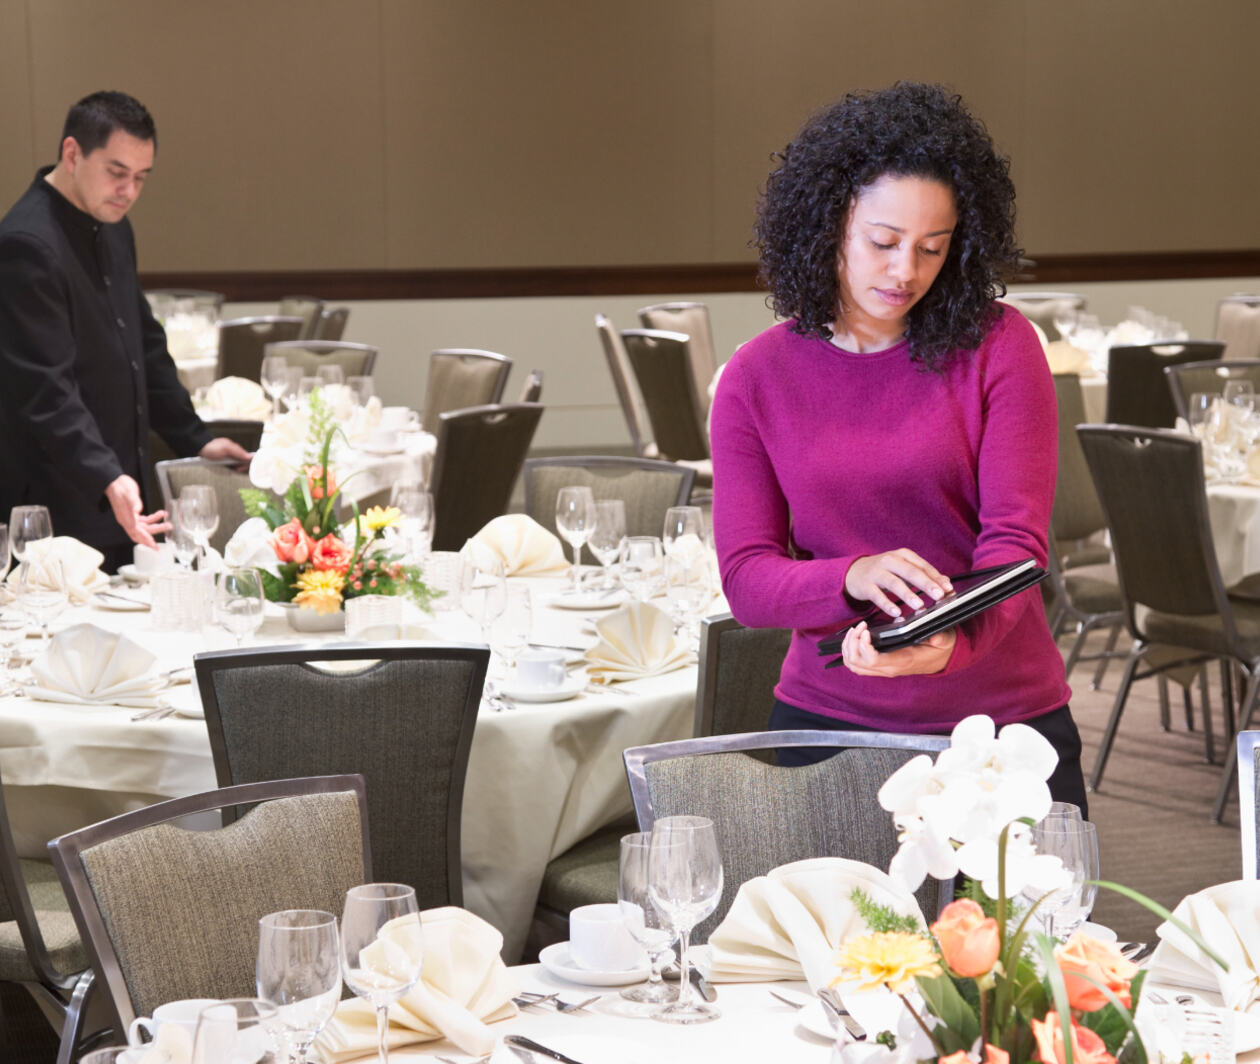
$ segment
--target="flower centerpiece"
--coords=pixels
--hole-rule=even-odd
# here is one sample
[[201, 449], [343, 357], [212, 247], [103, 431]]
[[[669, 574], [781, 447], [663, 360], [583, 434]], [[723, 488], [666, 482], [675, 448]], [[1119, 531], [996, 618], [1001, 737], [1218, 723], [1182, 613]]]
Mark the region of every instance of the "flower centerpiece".
[[[1145, 1064], [1148, 1056], [1134, 1019], [1145, 973], [1121, 956], [1117, 948], [1078, 931], [1062, 943], [1040, 932], [1037, 910], [1050, 895], [1071, 881], [1057, 856], [1036, 853], [1031, 829], [1052, 807], [1047, 781], [1058, 760], [1051, 743], [1027, 725], [1008, 725], [997, 735], [991, 718], [977, 715], [960, 722], [934, 764], [926, 754], [915, 757], [893, 774], [879, 791], [879, 803], [893, 815], [901, 843], [888, 872], [911, 892], [929, 875], [939, 879], [967, 876], [965, 895], [946, 906], [926, 934], [914, 920], [853, 896], [871, 931], [841, 944], [833, 986], [842, 993], [880, 992], [902, 999], [902, 1020], [862, 1042], [842, 1038], [836, 1049], [841, 1064], [905, 1064], [925, 1058], [943, 1064], [1025, 1064], [1114, 1064], [1118, 1060]], [[1225, 964], [1165, 908], [1124, 886], [1100, 881], [1098, 885], [1124, 894], [1189, 933], [1217, 963]]]

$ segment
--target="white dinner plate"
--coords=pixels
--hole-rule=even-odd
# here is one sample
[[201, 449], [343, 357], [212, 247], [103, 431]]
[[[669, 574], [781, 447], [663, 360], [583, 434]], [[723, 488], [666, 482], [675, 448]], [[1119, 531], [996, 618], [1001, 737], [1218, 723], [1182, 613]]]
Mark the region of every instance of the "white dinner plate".
[[629, 600], [625, 591], [621, 589], [613, 589], [609, 591], [590, 591], [582, 590], [575, 593], [563, 593], [539, 599], [542, 605], [553, 608], [579, 610], [592, 610], [613, 609], [623, 605]]
[[1260, 1017], [1247, 1013], [1234, 1011], [1233, 1016], [1234, 1027], [1233, 1036], [1233, 1049], [1236, 1054], [1245, 1053], [1260, 1048]]
[[515, 701], [529, 703], [547, 703], [568, 700], [579, 694], [587, 683], [585, 676], [575, 677], [570, 676], [556, 688], [544, 689], [502, 684], [501, 689], [507, 697]]
[[623, 986], [645, 981], [650, 973], [649, 965], [618, 971], [602, 971], [579, 968], [571, 959], [569, 942], [565, 941], [544, 948], [539, 955], [539, 962], [552, 975], [578, 984], [594, 986]]
[[204, 709], [196, 683], [189, 685], [183, 685], [170, 689], [166, 694], [166, 700], [173, 707], [175, 715], [191, 719], [204, 719]]
[[[268, 1052], [268, 1047], [264, 1044], [254, 1047], [247, 1045], [242, 1046], [238, 1043], [230, 1064], [255, 1064], [263, 1058]], [[119, 1064], [139, 1064], [152, 1048], [151, 1044], [128, 1049], [118, 1057]], [[248, 1031], [241, 1035], [242, 1040], [247, 1040], [251, 1036]]]
[[811, 1034], [833, 1044], [836, 1040], [837, 1035], [828, 1018], [821, 1001], [815, 998], [804, 1005], [797, 1014], [797, 1025]]
[[148, 583], [150, 579], [150, 575], [139, 572], [134, 564], [126, 564], [119, 567], [118, 573], [127, 583], [138, 585]]

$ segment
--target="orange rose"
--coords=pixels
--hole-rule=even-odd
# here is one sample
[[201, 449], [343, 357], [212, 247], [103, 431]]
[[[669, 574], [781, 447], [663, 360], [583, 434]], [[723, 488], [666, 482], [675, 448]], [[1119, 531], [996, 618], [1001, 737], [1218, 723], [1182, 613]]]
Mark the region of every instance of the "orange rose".
[[296, 518], [274, 530], [269, 543], [280, 562], [294, 562], [303, 565], [311, 556], [312, 542], [299, 521]]
[[311, 550], [310, 556], [313, 567], [318, 570], [332, 570], [344, 572], [349, 566], [352, 555], [352, 549], [332, 533], [323, 537], [316, 542]]
[[[1064, 1044], [1058, 1014], [1054, 1011], [1048, 1011], [1043, 1021], [1032, 1020], [1031, 1025], [1037, 1044], [1039, 1059], [1045, 1064], [1065, 1064]], [[1071, 1028], [1072, 1046], [1075, 1061], [1079, 1064], [1115, 1064], [1115, 1058], [1107, 1052], [1102, 1038], [1095, 1032], [1072, 1022]]]
[[1126, 1009], [1131, 1007], [1130, 982], [1139, 970], [1137, 965], [1123, 958], [1113, 944], [1101, 942], [1077, 930], [1067, 943], [1055, 949], [1055, 957], [1064, 978], [1069, 1003], [1072, 1008], [1087, 1012], [1097, 1011], [1109, 1003], [1101, 988], [1105, 987], [1117, 996]]
[[[318, 500], [324, 498], [324, 488], [319, 481], [324, 478], [325, 470], [320, 464], [313, 464], [305, 467], [304, 471], [307, 478], [310, 495], [313, 500]], [[327, 471], [327, 489], [330, 495], [337, 491], [337, 481], [330, 467]]]
[[959, 899], [947, 905], [931, 928], [949, 968], [958, 975], [967, 978], [978, 977], [990, 971], [998, 958], [1000, 941], [996, 919], [986, 917], [980, 905], [970, 899]]
[[[1009, 1064], [1009, 1053], [1003, 1049], [985, 1042], [985, 1056], [982, 1064]], [[972, 1060], [965, 1051], [959, 1050], [952, 1054], [940, 1057], [937, 1064], [972, 1064]]]

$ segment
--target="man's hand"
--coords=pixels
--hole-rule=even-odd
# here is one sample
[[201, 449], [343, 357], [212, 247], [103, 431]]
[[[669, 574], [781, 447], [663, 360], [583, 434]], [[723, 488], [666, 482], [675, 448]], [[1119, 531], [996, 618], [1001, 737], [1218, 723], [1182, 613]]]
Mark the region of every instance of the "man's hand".
[[116, 520], [133, 542], [156, 549], [155, 534], [169, 532], [172, 526], [166, 519], [166, 511], [158, 511], [150, 515], [143, 515], [142, 510], [143, 504], [140, 490], [135, 480], [123, 473], [106, 487], [105, 494]]
[[843, 661], [846, 667], [857, 675], [887, 677], [940, 673], [946, 666], [956, 644], [956, 630], [951, 628], [933, 635], [919, 643], [882, 653], [874, 649], [867, 624], [864, 620], [847, 632], [842, 644]]
[[235, 441], [226, 437], [214, 438], [200, 450], [199, 456], [205, 459], [218, 461], [231, 460], [238, 462], [238, 468], [242, 471], [247, 469], [253, 456]]

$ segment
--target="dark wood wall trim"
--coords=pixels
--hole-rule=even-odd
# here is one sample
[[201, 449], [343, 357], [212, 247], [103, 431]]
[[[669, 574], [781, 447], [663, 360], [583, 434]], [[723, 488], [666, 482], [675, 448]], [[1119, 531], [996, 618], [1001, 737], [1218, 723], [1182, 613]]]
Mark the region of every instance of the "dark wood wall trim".
[[[233, 302], [265, 302], [294, 294], [315, 294], [329, 300], [401, 300], [663, 294], [676, 293], [758, 292], [754, 263], [434, 270], [342, 270], [207, 272], [154, 272], [141, 275], [145, 288], [196, 288], [222, 292]], [[1039, 256], [1029, 262], [1018, 282], [1059, 286], [1073, 283], [1260, 276], [1260, 249]]]

